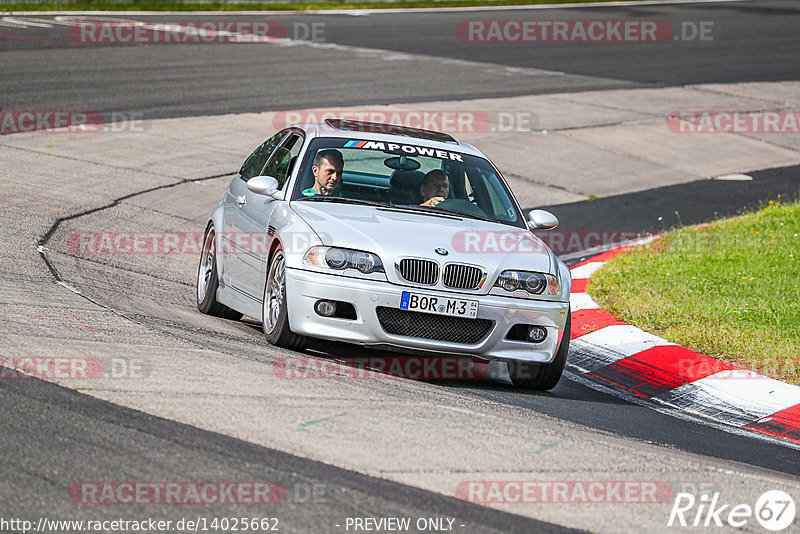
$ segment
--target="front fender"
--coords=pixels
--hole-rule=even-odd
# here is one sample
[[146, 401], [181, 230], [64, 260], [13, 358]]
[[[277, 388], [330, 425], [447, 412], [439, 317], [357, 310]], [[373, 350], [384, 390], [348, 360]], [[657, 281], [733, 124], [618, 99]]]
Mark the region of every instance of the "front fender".
[[[287, 268], [303, 268], [303, 258], [310, 247], [323, 245], [323, 241], [318, 233], [284, 201], [273, 213], [269, 225], [274, 228], [275, 238], [279, 243], [285, 254]], [[273, 249], [271, 246], [271, 254]]]
[[553, 254], [553, 259], [558, 270], [557, 271], [559, 276], [560, 300], [568, 303], [570, 299], [572, 276], [568, 266], [554, 255]]
[[[205, 242], [205, 236], [211, 226], [213, 226], [217, 235], [224, 230], [224, 212], [222, 203], [212, 212], [212, 213], [207, 224], [203, 239]], [[222, 281], [223, 271], [223, 265], [221, 260], [222, 256], [221, 254], [216, 254], [215, 260], [217, 267], [218, 278]]]

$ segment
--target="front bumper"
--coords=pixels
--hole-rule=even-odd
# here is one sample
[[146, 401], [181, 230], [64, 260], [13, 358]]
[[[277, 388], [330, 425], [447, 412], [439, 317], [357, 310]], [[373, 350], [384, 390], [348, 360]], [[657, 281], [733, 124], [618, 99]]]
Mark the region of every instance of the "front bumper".
[[[290, 329], [295, 333], [312, 337], [365, 345], [374, 345], [453, 354], [474, 355], [489, 359], [517, 360], [544, 363], [552, 361], [562, 338], [570, 303], [534, 300], [423, 289], [392, 284], [387, 282], [352, 278], [296, 269], [286, 268], [286, 282]], [[478, 318], [490, 320], [494, 323], [488, 335], [475, 345], [388, 334], [381, 326], [376, 311], [378, 307], [399, 308], [402, 291], [409, 291], [445, 297], [479, 300]], [[314, 304], [321, 299], [349, 302], [354, 305], [357, 315], [355, 320], [323, 317], [314, 312]], [[518, 323], [542, 326], [547, 330], [547, 338], [539, 344], [505, 339], [510, 328]]]

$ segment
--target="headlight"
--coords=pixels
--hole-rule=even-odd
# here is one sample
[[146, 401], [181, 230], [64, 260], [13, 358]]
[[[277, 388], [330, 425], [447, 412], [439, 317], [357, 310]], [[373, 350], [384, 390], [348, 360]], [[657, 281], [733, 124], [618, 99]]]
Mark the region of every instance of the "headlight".
[[526, 281], [526, 285], [525, 289], [532, 294], [542, 294], [547, 289], [548, 283], [547, 277], [541, 273], [531, 273], [528, 277]]
[[498, 288], [508, 293], [514, 293], [519, 290], [523, 290], [527, 293], [520, 292], [518, 296], [524, 297], [528, 295], [559, 296], [559, 285], [558, 280], [555, 276], [543, 273], [522, 271], [507, 270], [502, 272], [495, 283], [493, 289]]
[[[376, 271], [376, 268], [381, 261], [373, 254], [365, 252], [355, 252], [353, 255], [351, 260], [356, 269], [365, 274]], [[382, 264], [378, 270], [383, 271]]]
[[347, 268], [348, 262], [348, 255], [345, 250], [336, 248], [330, 248], [325, 254], [325, 261], [329, 267], [333, 268], [338, 270]]
[[380, 259], [377, 255], [367, 252], [335, 247], [311, 247], [304, 256], [303, 263], [307, 265], [332, 269], [342, 271], [349, 269], [354, 269], [363, 274], [380, 273], [384, 273], [384, 268]]
[[504, 271], [500, 276], [496, 285], [498, 285], [504, 289], [509, 292], [515, 291], [521, 287], [521, 282], [519, 274], [517, 271]]

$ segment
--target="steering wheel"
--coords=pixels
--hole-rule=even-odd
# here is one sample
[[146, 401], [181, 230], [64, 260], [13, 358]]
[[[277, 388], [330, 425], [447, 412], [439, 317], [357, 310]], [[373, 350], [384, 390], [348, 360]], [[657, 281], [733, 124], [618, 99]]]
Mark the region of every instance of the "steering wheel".
[[435, 208], [445, 209], [445, 210], [467, 214], [477, 215], [483, 217], [487, 216], [483, 210], [480, 207], [473, 203], [463, 199], [452, 198], [448, 198], [436, 205]]

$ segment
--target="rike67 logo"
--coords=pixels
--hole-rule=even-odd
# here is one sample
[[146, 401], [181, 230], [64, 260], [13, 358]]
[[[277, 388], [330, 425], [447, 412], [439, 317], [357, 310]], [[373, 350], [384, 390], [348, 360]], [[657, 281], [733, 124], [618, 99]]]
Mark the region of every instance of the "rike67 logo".
[[692, 527], [706, 528], [715, 527], [741, 528], [750, 525], [753, 518], [764, 528], [771, 531], [782, 531], [794, 523], [796, 506], [791, 496], [780, 490], [772, 490], [764, 493], [757, 500], [755, 505], [723, 503], [718, 492], [701, 494], [699, 498], [690, 493], [678, 493], [675, 498], [667, 526]]

